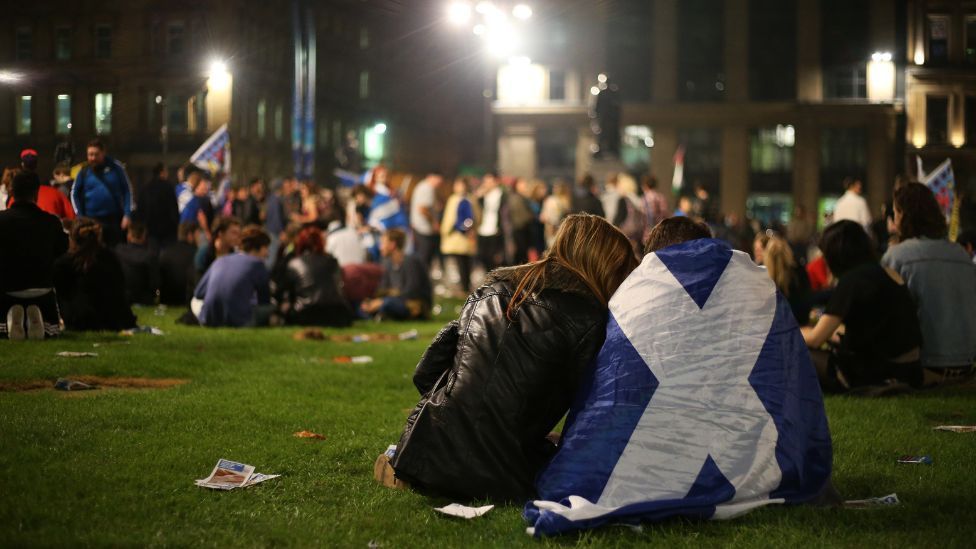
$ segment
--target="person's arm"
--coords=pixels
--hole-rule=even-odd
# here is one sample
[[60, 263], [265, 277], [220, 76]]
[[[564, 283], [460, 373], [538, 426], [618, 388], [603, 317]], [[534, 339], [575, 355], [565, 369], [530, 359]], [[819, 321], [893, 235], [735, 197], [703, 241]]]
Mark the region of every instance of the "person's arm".
[[124, 168], [116, 160], [116, 168], [121, 176], [122, 189], [121, 190], [122, 198], [123, 218], [121, 224], [121, 229], [126, 229], [130, 223], [133, 206], [133, 188], [130, 180]]
[[425, 395], [431, 391], [442, 374], [453, 366], [453, 362], [459, 339], [459, 320], [453, 320], [440, 330], [422, 356], [415, 370], [413, 382], [421, 395]]
[[57, 199], [61, 206], [61, 209], [63, 213], [63, 218], [69, 220], [74, 220], [76, 216], [75, 212], [69, 199], [62, 193], [59, 190], [57, 193]]
[[70, 199], [74, 210], [77, 216], [85, 216], [86, 214], [85, 208], [83, 207], [84, 203], [83, 191], [84, 185], [84, 179], [87, 169], [83, 169], [78, 173], [70, 192]]
[[828, 314], [823, 314], [814, 327], [802, 327], [801, 330], [805, 343], [809, 348], [814, 349], [820, 348], [824, 343], [830, 339], [841, 325], [843, 319], [837, 316]]
[[201, 207], [196, 213], [196, 219], [199, 226], [204, 232], [207, 236], [209, 241], [212, 237], [209, 225], [207, 219], [206, 215]]

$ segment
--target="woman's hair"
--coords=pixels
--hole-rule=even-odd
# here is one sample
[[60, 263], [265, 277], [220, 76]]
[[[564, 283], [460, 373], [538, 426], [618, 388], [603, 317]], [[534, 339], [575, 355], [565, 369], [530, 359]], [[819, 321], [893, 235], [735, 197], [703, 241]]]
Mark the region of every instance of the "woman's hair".
[[12, 186], [13, 179], [16, 174], [20, 172], [20, 168], [16, 167], [9, 167], [3, 169], [2, 179], [0, 179], [0, 187], [6, 188], [9, 192]]
[[654, 227], [649, 234], [644, 251], [645, 255], [682, 242], [703, 238], [709, 238], [713, 236], [711, 231], [707, 225], [703, 223], [684, 216], [665, 218]]
[[302, 228], [295, 239], [295, 254], [302, 254], [308, 252], [318, 254], [323, 254], [325, 245], [321, 229], [313, 225]]
[[97, 253], [102, 247], [102, 227], [96, 220], [85, 217], [80, 217], [75, 220], [70, 232], [70, 247], [69, 252], [77, 268], [84, 272], [88, 272], [94, 264]]
[[935, 239], [941, 239], [947, 237], [947, 229], [944, 216], [932, 192], [927, 186], [917, 183], [908, 183], [895, 191], [893, 203], [895, 209], [901, 212], [901, 219], [898, 228], [899, 237], [902, 241], [912, 238], [925, 237]]
[[271, 240], [268, 234], [258, 225], [249, 225], [244, 227], [241, 233], [241, 248], [246, 253], [260, 250], [261, 248], [270, 246]]
[[773, 280], [778, 290], [785, 296], [789, 297], [789, 287], [793, 276], [793, 272], [796, 267], [796, 262], [792, 251], [786, 240], [778, 236], [769, 236], [764, 248], [764, 258], [763, 262], [771, 279]]
[[521, 272], [514, 293], [506, 311], [507, 318], [512, 321], [519, 307], [533, 294], [546, 288], [546, 273], [550, 265], [556, 265], [573, 273], [588, 287], [599, 302], [606, 307], [612, 295], [623, 281], [637, 266], [638, 262], [629, 239], [618, 229], [601, 217], [588, 214], [573, 214], [563, 220], [549, 249], [542, 260], [527, 264]]
[[860, 224], [849, 220], [842, 220], [831, 224], [825, 230], [819, 241], [819, 247], [831, 272], [838, 279], [844, 274], [860, 264], [873, 262], [877, 260], [873, 243], [864, 229]]

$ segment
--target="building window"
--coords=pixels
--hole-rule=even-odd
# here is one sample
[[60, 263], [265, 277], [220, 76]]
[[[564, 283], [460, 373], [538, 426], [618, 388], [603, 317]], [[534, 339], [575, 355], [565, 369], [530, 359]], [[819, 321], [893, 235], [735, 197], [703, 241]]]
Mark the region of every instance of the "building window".
[[551, 70], [549, 73], [549, 91], [548, 98], [552, 101], [562, 101], [566, 99], [566, 73], [562, 70]]
[[184, 24], [181, 22], [172, 22], [167, 25], [166, 48], [167, 54], [172, 55], [181, 55], [184, 51]]
[[27, 135], [31, 133], [31, 114], [32, 96], [19, 96], [16, 101], [16, 115], [17, 135]]
[[112, 107], [113, 99], [111, 93], [97, 93], [95, 96], [95, 102], [94, 117], [96, 134], [101, 135], [111, 133], [112, 117]]
[[870, 27], [869, 2], [862, 0], [822, 0], [821, 5], [821, 59], [823, 78], [823, 95], [825, 99], [863, 99], [867, 98], [866, 66], [872, 52], [869, 43], [869, 33], [864, 31]]
[[168, 133], [172, 135], [174, 133], [186, 133], [188, 129], [189, 98], [182, 95], [171, 95], [166, 98], [165, 107], [165, 121]]
[[927, 136], [926, 140], [928, 144], [944, 144], [948, 142], [948, 114], [949, 98], [946, 96], [937, 96], [931, 95], [926, 97], [926, 132]]
[[368, 49], [370, 45], [370, 35], [369, 28], [365, 26], [361, 26], [359, 30], [359, 48], [363, 50]]
[[976, 64], [976, 15], [967, 15], [965, 21], [965, 61], [969, 64]]
[[256, 130], [258, 139], [264, 139], [266, 135], [266, 100], [262, 99], [257, 102], [256, 114], [257, 118], [256, 125]]
[[824, 71], [824, 97], [830, 99], [863, 99], [867, 98], [866, 64], [856, 64], [852, 65], [832, 67]]
[[72, 29], [69, 27], [59, 27], [55, 29], [55, 56], [57, 60], [70, 60], [72, 55]]
[[937, 64], [948, 62], [949, 53], [949, 36], [950, 18], [946, 15], [929, 15], [927, 23], [928, 45], [929, 50], [927, 59], [927, 63]]
[[971, 146], [976, 146], [976, 96], [966, 96], [964, 106], [965, 109], [964, 116], [966, 143]]
[[577, 135], [575, 128], [538, 128], [536, 135], [537, 176], [544, 179], [560, 178], [573, 179], [575, 170]]
[[369, 71], [361, 71], [359, 75], [359, 99], [365, 99], [369, 97], [370, 87], [369, 77], [370, 77]]
[[282, 141], [284, 136], [284, 114], [283, 105], [279, 103], [275, 108], [274, 115], [274, 139], [277, 141]]
[[750, 0], [748, 29], [761, 29], [761, 32], [751, 32], [748, 39], [749, 73], [749, 98], [759, 101], [788, 101], [796, 98], [796, 62], [797, 56], [796, 33], [796, 3], [779, 0]]
[[71, 116], [71, 96], [67, 94], [58, 94], [56, 100], [56, 134], [61, 135], [69, 134], [72, 127]]
[[750, 132], [750, 190], [757, 192], [789, 192], [792, 187], [795, 134], [793, 125], [778, 125], [774, 127], [755, 129]]
[[843, 180], [848, 177], [861, 178], [864, 182], [867, 162], [867, 132], [862, 128], [828, 128], [821, 131], [821, 154], [820, 183], [821, 193], [825, 195], [840, 195], [844, 193]]
[[107, 59], [111, 57], [112, 49], [112, 29], [110, 25], [104, 24], [100, 24], [95, 27], [95, 57], [99, 59]]
[[721, 149], [722, 133], [720, 129], [714, 128], [700, 128], [678, 130], [678, 142], [685, 147], [682, 188], [681, 193], [689, 196], [697, 185], [702, 185], [716, 201], [719, 193], [722, 161], [721, 156]]
[[33, 49], [32, 36], [32, 31], [30, 27], [18, 27], [15, 31], [15, 60], [28, 60], [32, 58]]
[[678, 4], [678, 46], [678, 96], [683, 101], [720, 101], [724, 98], [725, 86], [724, 63], [724, 2], [714, 2], [707, 0], [684, 0]]

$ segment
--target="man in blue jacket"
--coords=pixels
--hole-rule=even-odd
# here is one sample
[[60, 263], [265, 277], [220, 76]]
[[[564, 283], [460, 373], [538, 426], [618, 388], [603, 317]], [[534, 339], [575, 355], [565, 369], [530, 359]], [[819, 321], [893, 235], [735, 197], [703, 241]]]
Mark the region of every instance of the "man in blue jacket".
[[101, 140], [96, 138], [89, 142], [87, 148], [87, 166], [80, 170], [71, 191], [71, 201], [77, 215], [96, 219], [102, 227], [104, 245], [110, 248], [123, 241], [123, 231], [127, 229], [130, 221], [132, 208], [132, 186], [122, 164], [113, 158], [107, 156], [105, 146]]

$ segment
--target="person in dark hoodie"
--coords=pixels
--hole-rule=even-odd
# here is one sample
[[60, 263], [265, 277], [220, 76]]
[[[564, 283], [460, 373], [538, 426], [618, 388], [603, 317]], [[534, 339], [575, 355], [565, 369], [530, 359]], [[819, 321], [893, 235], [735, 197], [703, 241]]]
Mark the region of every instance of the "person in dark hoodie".
[[154, 305], [159, 285], [159, 276], [157, 258], [147, 244], [147, 228], [141, 221], [132, 221], [127, 230], [127, 242], [116, 246], [114, 251], [121, 264], [125, 279], [126, 297], [130, 304]]
[[180, 218], [174, 186], [168, 179], [168, 169], [160, 162], [153, 167], [151, 180], [140, 188], [136, 202], [138, 206], [135, 215], [136, 219], [142, 221], [147, 229], [148, 243], [149, 248], [158, 256], [159, 251], [175, 242]]
[[491, 272], [484, 285], [468, 299], [458, 318], [442, 329], [422, 357], [413, 378], [422, 398], [409, 417], [392, 461], [384, 454], [379, 457], [374, 468], [375, 479], [390, 487], [400, 480], [424, 492], [466, 499], [488, 498], [499, 501], [524, 501], [533, 497], [535, 476], [556, 451], [550, 433], [569, 408], [584, 370], [604, 342], [608, 313], [607, 304], [612, 294], [639, 262], [626, 236], [600, 217], [583, 214], [565, 218], [548, 253], [541, 261]]

